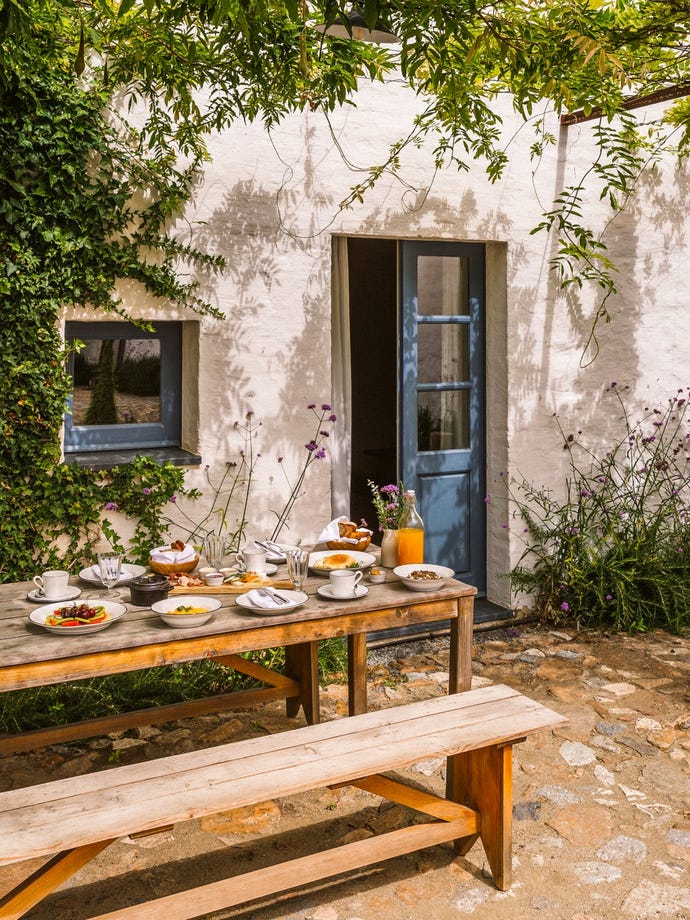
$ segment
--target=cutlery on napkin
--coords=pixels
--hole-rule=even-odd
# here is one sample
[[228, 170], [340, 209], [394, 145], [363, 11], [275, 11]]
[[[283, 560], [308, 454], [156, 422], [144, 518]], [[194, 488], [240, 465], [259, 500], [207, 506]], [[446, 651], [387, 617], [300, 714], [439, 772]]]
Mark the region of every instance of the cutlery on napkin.
[[249, 592], [245, 595], [247, 600], [254, 606], [265, 609], [274, 608], [278, 608], [290, 604], [290, 600], [274, 591], [270, 591], [264, 588], [262, 589], [255, 589]]

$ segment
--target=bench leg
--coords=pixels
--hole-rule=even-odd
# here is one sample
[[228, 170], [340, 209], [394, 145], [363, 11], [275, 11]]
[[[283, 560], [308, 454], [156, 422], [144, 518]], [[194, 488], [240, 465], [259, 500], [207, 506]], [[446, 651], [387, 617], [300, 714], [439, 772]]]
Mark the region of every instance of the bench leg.
[[299, 696], [286, 697], [286, 713], [288, 717], [293, 718], [297, 716], [300, 706], [303, 707], [306, 720], [308, 724], [315, 724], [320, 722], [318, 670], [318, 643], [314, 641], [285, 646], [285, 670], [288, 677], [298, 681], [300, 688]]
[[461, 855], [467, 853], [479, 836], [483, 844], [496, 886], [501, 890], [510, 889], [512, 872], [511, 846], [512, 842], [512, 745], [501, 745], [459, 754], [448, 758], [448, 798], [474, 809], [480, 813], [480, 833], [457, 841], [456, 850]]

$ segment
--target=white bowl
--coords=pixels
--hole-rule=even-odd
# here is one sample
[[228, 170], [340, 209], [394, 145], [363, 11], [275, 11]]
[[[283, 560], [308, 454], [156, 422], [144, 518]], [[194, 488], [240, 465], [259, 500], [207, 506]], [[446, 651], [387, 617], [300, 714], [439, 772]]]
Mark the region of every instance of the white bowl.
[[[166, 624], [178, 628], [185, 628], [202, 625], [210, 620], [214, 611], [221, 607], [221, 603], [219, 599], [208, 596], [192, 595], [178, 595], [154, 603], [151, 608], [154, 612], [158, 613]], [[203, 612], [190, 614], [173, 612], [180, 607], [201, 607], [205, 608]]]
[[[433, 591], [441, 587], [454, 576], [454, 570], [449, 567], [425, 563], [399, 565], [393, 570], [394, 574], [400, 577], [403, 583], [408, 589], [416, 591]], [[423, 571], [434, 573], [437, 577], [419, 578], [410, 577], [412, 573]]]

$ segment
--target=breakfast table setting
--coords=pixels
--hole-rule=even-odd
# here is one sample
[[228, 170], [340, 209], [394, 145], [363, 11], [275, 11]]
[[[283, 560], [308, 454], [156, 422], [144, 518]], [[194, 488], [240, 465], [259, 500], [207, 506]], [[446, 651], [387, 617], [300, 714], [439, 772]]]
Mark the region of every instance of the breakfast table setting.
[[[253, 540], [228, 559], [227, 546], [206, 544], [201, 549], [180, 540], [151, 550], [147, 566], [129, 564], [116, 552], [77, 573], [46, 571], [30, 582], [0, 585], [0, 693], [4, 692], [210, 658], [260, 680], [262, 686], [202, 699], [19, 734], [0, 734], [0, 752], [7, 753], [99, 734], [105, 731], [164, 721], [284, 698], [287, 716], [295, 717], [302, 708], [307, 723], [319, 722], [318, 641], [342, 637], [348, 649], [348, 709], [350, 716], [367, 710], [366, 634], [421, 623], [449, 622], [450, 648], [449, 693], [470, 688], [474, 587], [456, 580], [451, 569], [426, 563], [388, 568], [380, 566], [380, 549], [356, 532], [350, 537], [327, 539], [309, 547]], [[285, 647], [285, 673], [270, 670], [243, 656], [246, 652]]]

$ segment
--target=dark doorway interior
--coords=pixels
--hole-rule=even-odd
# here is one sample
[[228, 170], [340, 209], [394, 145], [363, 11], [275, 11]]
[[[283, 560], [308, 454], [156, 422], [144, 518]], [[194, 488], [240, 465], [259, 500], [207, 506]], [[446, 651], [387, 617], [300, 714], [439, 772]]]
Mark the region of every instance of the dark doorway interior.
[[397, 481], [397, 254], [397, 242], [392, 240], [349, 238], [348, 243], [348, 260], [350, 300], [352, 404], [352, 433], [351, 518], [356, 521], [364, 517], [376, 533], [377, 525], [367, 483], [368, 478], [381, 485]]

